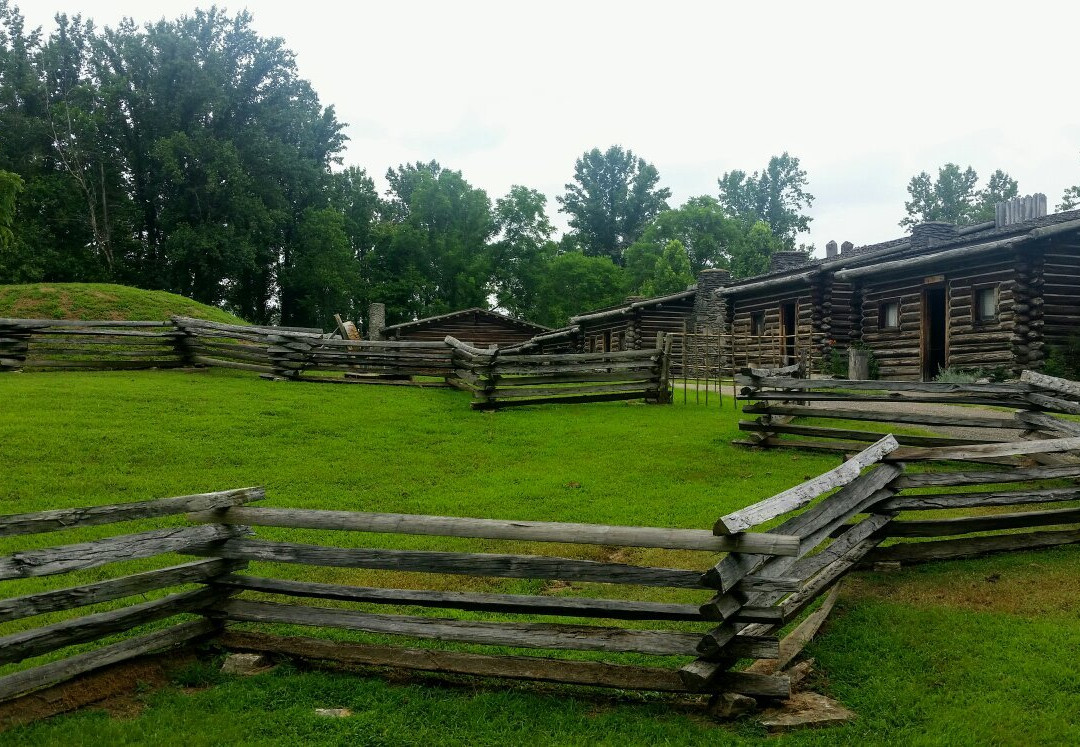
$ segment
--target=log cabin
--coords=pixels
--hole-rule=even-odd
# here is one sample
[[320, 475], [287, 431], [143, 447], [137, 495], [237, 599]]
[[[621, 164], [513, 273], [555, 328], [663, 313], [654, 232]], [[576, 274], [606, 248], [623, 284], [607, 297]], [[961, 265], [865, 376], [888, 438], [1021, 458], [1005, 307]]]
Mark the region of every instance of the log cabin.
[[961, 228], [936, 221], [915, 226], [910, 237], [858, 248], [847, 242], [839, 253], [830, 241], [825, 259], [808, 260], [792, 257], [766, 275], [730, 283], [716, 291], [725, 330], [729, 332], [735, 364], [783, 365], [805, 350], [817, 365], [831, 353], [857, 344], [874, 352], [882, 379], [931, 380], [945, 368], [1004, 370], [1010, 373], [1040, 368], [1050, 347], [1065, 343], [1080, 321], [1080, 210], [1047, 215], [1045, 195], [1037, 195], [999, 204], [995, 220]]
[[[505, 347], [528, 341], [537, 335], [551, 332], [548, 327], [480, 308], [472, 308], [384, 327], [375, 322], [370, 325], [373, 339], [400, 341], [443, 341], [448, 334], [472, 346], [485, 348], [494, 345]], [[371, 314], [371, 319], [378, 319], [379, 312]]]

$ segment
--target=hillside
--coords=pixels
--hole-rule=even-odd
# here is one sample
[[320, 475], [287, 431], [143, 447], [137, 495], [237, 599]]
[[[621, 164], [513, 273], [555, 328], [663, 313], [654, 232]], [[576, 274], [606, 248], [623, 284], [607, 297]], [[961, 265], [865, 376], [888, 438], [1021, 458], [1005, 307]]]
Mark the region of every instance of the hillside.
[[0, 285], [0, 317], [19, 318], [105, 320], [164, 320], [175, 314], [225, 323], [244, 324], [243, 320], [220, 309], [203, 304], [186, 297], [162, 291], [152, 291], [112, 284], [68, 283], [41, 283], [18, 285]]

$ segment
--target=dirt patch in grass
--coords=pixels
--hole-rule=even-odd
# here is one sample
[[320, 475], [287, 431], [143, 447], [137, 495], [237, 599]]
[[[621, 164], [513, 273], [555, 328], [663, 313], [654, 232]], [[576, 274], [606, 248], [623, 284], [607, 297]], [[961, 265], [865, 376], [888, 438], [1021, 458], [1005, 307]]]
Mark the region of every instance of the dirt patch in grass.
[[113, 718], [124, 720], [136, 719], [147, 706], [144, 695], [169, 684], [172, 672], [195, 661], [196, 657], [194, 651], [179, 651], [162, 655], [155, 655], [119, 664], [52, 687], [29, 694], [18, 699], [0, 704], [0, 732], [21, 725], [91, 706], [105, 711]]
[[971, 611], [1005, 613], [1032, 618], [1050, 616], [1074, 616], [1080, 613], [1080, 575], [1075, 572], [1077, 565], [1060, 562], [1060, 556], [1067, 553], [1080, 565], [1080, 549], [1073, 547], [1046, 553], [1027, 553], [1008, 556], [1001, 555], [976, 560], [907, 568], [895, 574], [855, 574], [847, 579], [844, 594], [848, 601], [869, 598], [886, 599], [920, 608], [944, 607]]

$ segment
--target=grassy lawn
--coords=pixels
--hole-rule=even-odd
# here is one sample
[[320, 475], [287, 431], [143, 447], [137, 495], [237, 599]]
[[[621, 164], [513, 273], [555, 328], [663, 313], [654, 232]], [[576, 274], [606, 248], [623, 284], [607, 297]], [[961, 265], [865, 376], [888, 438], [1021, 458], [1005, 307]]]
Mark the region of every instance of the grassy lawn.
[[[731, 401], [662, 407], [623, 403], [472, 412], [465, 394], [447, 389], [270, 383], [248, 375], [214, 372], [11, 374], [0, 378], [0, 513], [143, 499], [261, 484], [267, 487], [269, 505], [699, 528], [709, 528], [718, 515], [792, 486], [839, 463], [836, 456], [789, 451], [751, 452], [728, 443], [739, 436]], [[1067, 549], [945, 564], [885, 576], [867, 575], [850, 580], [838, 612], [813, 648], [821, 677], [815, 686], [855, 709], [861, 718], [846, 727], [785, 737], [790, 743], [1056, 743], [1080, 741], [1080, 551]], [[548, 744], [757, 742], [764, 736], [749, 723], [718, 727], [673, 699], [652, 695], [609, 696], [551, 687], [460, 684], [283, 669], [250, 679], [223, 678], [208, 667], [184, 673], [173, 687], [146, 693], [142, 715], [124, 720], [91, 710], [0, 734], [0, 742], [27, 744], [175, 743]], [[460, 589], [700, 601], [701, 592], [442, 576], [257, 564], [250, 571], [317, 581]], [[613, 558], [613, 548], [260, 529], [259, 536], [338, 545], [547, 553], [600, 560]], [[2, 597], [65, 586], [183, 561], [177, 557], [123, 563], [74, 575], [0, 583]], [[712, 561], [706, 553], [640, 550], [618, 553], [619, 561], [702, 569]], [[0, 552], [116, 534], [116, 526], [0, 541]], [[345, 719], [316, 719], [315, 707], [350, 707], [356, 715]], [[0, 626], [0, 635], [63, 617], [50, 615]], [[279, 632], [370, 640], [385, 638], [281, 628]], [[133, 532], [162, 523], [133, 522], [118, 527]]]

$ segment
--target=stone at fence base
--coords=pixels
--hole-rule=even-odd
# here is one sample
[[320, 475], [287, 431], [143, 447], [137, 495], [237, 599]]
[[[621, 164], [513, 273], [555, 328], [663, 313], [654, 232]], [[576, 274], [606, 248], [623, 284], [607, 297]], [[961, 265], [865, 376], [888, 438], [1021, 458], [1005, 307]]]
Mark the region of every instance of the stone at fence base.
[[812, 727], [838, 725], [854, 720], [857, 715], [837, 702], [819, 693], [809, 692], [801, 692], [794, 694], [779, 706], [763, 711], [757, 720], [771, 733], [779, 733]]
[[712, 717], [718, 719], [732, 719], [757, 710], [757, 701], [753, 698], [745, 695], [734, 693], [721, 693], [710, 698], [707, 708], [707, 713]]
[[791, 688], [794, 690], [800, 688], [802, 684], [809, 676], [812, 673], [815, 660], [811, 658], [802, 661], [784, 670], [784, 673], [788, 675]]
[[221, 668], [221, 672], [225, 674], [242, 675], [250, 675], [262, 673], [272, 668], [273, 663], [266, 655], [250, 653], [237, 653], [228, 655]]
[[318, 716], [336, 718], [344, 718], [352, 715], [352, 710], [345, 708], [331, 708], [333, 709], [316, 708], [314, 713]]

